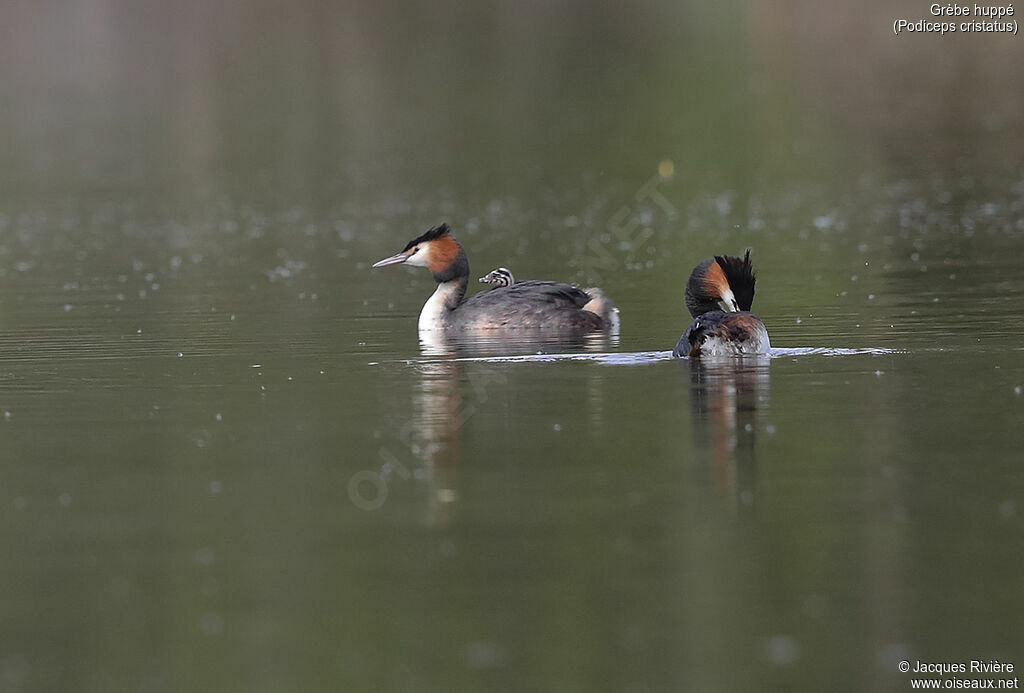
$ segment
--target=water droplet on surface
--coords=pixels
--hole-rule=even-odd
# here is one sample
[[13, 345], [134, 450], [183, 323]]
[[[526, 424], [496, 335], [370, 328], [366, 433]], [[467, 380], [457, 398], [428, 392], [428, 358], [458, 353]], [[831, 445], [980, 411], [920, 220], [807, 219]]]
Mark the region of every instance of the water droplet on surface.
[[899, 662], [910, 659], [910, 649], [905, 643], [892, 643], [886, 645], [879, 650], [877, 656], [877, 660], [881, 668], [886, 671], [896, 671]]
[[453, 539], [443, 539], [438, 546], [438, 553], [443, 556], [448, 557], [454, 556], [456, 552], [456, 545]]
[[222, 634], [224, 629], [224, 617], [218, 613], [214, 612], [209, 612], [203, 615], [201, 622], [201, 628], [203, 633], [209, 636], [218, 636]]
[[465, 649], [465, 661], [468, 668], [473, 669], [492, 669], [500, 665], [504, 659], [504, 651], [498, 644], [490, 642], [472, 642], [467, 645]]
[[800, 659], [800, 649], [799, 645], [794, 638], [788, 635], [779, 634], [769, 637], [764, 642], [764, 653], [769, 662], [777, 666], [788, 667], [793, 665]]
[[821, 594], [811, 593], [803, 600], [802, 609], [804, 614], [813, 618], [820, 618], [825, 614], [827, 607], [827, 601]]

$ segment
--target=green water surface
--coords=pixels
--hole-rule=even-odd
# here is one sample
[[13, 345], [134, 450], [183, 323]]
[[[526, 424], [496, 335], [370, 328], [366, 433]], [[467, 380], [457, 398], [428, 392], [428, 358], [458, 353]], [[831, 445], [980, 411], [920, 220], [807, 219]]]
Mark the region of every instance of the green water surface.
[[[4, 49], [0, 93], [0, 583], [0, 691], [909, 691], [897, 662], [999, 660], [1024, 666], [1024, 279], [1024, 43], [1010, 35], [893, 36], [893, 19], [926, 17], [925, 5], [790, 6], [777, 3], [269, 3], [112, 3], [95, 0], [70, 5], [28, 4], [0, 10]], [[600, 285], [622, 310], [619, 338], [586, 345], [508, 345], [507, 353], [594, 351], [616, 354], [670, 350], [688, 322], [681, 295], [688, 271], [703, 257], [750, 248], [759, 273], [756, 305], [775, 346], [886, 350], [854, 355], [789, 354], [766, 362], [698, 364], [668, 359], [457, 361], [421, 351], [414, 325], [434, 282], [424, 270], [369, 267], [439, 221], [448, 221], [470, 256], [474, 278], [503, 265], [519, 276]], [[462, 356], [502, 353], [483, 344]]]

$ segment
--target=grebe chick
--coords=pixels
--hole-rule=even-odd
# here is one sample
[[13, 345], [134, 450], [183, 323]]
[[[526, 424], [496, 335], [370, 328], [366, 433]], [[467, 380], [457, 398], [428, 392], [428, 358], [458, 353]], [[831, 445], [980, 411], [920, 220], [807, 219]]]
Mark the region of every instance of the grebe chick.
[[533, 328], [574, 334], [615, 329], [618, 319], [617, 310], [598, 288], [583, 289], [566, 283], [533, 280], [517, 282], [499, 290], [485, 291], [466, 298], [470, 269], [465, 251], [452, 235], [448, 224], [441, 224], [410, 241], [401, 252], [375, 263], [374, 268], [403, 263], [429, 269], [437, 283], [437, 289], [424, 305], [418, 320], [419, 331], [442, 330], [450, 332]]
[[502, 267], [493, 270], [483, 277], [479, 278], [479, 282], [491, 284], [496, 288], [509, 286], [515, 283], [514, 277], [509, 269]]
[[755, 278], [748, 249], [743, 258], [732, 256], [717, 256], [702, 261], [692, 271], [685, 290], [685, 302], [694, 320], [679, 340], [673, 352], [676, 357], [691, 357], [748, 354], [767, 354], [771, 349], [767, 331], [762, 321], [750, 311], [754, 295]]

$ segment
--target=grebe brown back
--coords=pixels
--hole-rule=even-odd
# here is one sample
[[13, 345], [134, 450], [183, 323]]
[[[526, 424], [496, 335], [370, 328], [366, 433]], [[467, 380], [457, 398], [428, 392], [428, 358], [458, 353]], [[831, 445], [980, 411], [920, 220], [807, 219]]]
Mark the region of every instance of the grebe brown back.
[[490, 272], [483, 277], [479, 278], [479, 282], [484, 283], [492, 284], [495, 288], [500, 287], [506, 287], [515, 283], [514, 277], [510, 270], [503, 267], [499, 267]]
[[676, 357], [691, 357], [744, 354], [767, 354], [771, 348], [767, 331], [762, 321], [750, 311], [755, 291], [755, 277], [750, 259], [750, 251], [746, 250], [743, 258], [732, 256], [717, 256], [701, 261], [693, 270], [688, 280], [685, 293], [685, 302], [694, 320], [679, 340], [673, 352]]
[[424, 305], [419, 317], [418, 330], [442, 330], [451, 332], [485, 330], [541, 329], [572, 334], [616, 329], [618, 311], [599, 288], [582, 289], [569, 284], [549, 281], [524, 281], [465, 297], [470, 273], [468, 259], [462, 247], [452, 236], [448, 224], [441, 224], [410, 241], [401, 252], [375, 263], [374, 268], [403, 263], [429, 269], [437, 283], [437, 289]]

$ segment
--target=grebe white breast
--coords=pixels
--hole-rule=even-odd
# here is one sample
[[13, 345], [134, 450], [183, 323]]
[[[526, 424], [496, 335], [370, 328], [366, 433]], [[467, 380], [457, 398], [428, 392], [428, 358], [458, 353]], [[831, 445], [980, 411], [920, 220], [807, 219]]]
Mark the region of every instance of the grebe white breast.
[[685, 302], [694, 319], [679, 340], [673, 352], [675, 357], [691, 357], [748, 354], [767, 354], [771, 349], [768, 333], [761, 319], [750, 311], [755, 291], [755, 277], [750, 259], [750, 251], [746, 250], [743, 258], [732, 256], [717, 256], [701, 261], [693, 270], [688, 280], [685, 292]]
[[615, 329], [619, 312], [599, 288], [582, 289], [567, 283], [531, 280], [518, 282], [466, 297], [470, 270], [465, 251], [452, 235], [448, 224], [441, 224], [410, 241], [401, 252], [375, 263], [373, 267], [403, 264], [428, 268], [437, 283], [436, 291], [425, 303], [419, 317], [418, 327], [421, 331], [440, 330], [451, 332], [485, 330], [539, 329], [568, 333], [581, 333]]

